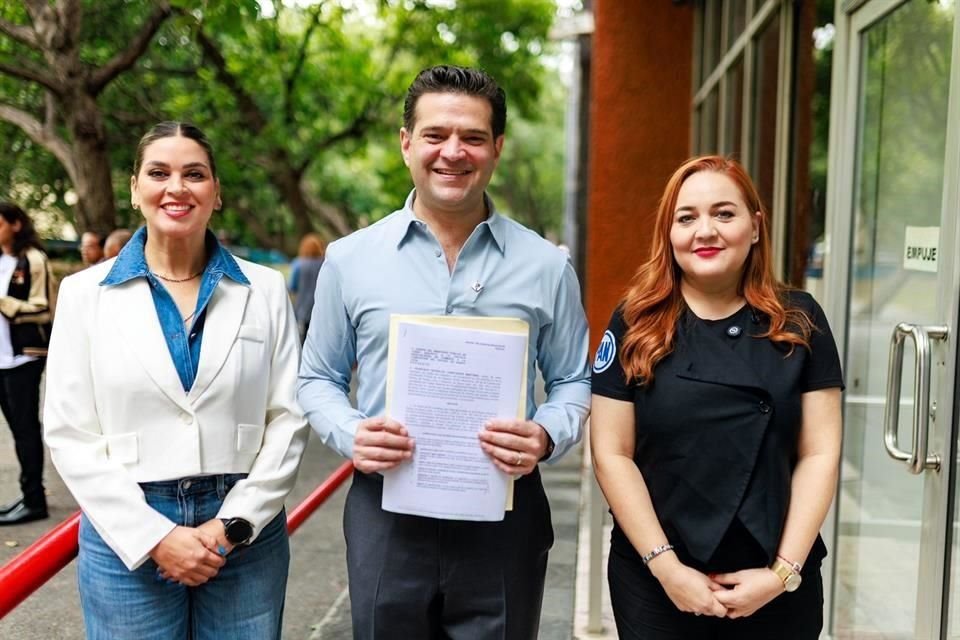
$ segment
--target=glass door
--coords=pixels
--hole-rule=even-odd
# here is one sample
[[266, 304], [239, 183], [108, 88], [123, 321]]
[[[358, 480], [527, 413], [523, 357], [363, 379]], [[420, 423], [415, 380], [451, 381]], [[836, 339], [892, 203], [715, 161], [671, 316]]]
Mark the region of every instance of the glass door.
[[832, 306], [833, 317], [844, 319], [845, 380], [844, 434], [841, 476], [836, 504], [829, 627], [834, 639], [940, 639], [946, 631], [949, 574], [945, 569], [952, 511], [950, 497], [953, 454], [958, 267], [956, 164], [957, 131], [956, 96], [951, 101], [956, 45], [955, 0], [870, 0], [854, 4], [844, 23], [847, 28], [842, 126], [837, 137], [840, 180], [833, 234], [841, 247], [835, 256], [834, 277], [843, 293]]

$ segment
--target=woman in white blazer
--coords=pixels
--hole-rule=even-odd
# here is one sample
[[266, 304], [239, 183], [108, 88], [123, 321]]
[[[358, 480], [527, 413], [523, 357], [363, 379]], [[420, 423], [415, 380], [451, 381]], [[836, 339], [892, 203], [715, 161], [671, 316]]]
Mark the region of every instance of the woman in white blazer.
[[213, 211], [222, 205], [212, 149], [202, 132], [186, 123], [166, 122], [154, 126], [140, 141], [131, 180], [131, 204], [142, 211], [146, 223], [115, 258], [65, 278], [60, 288], [57, 318], [49, 349], [44, 416], [45, 436], [55, 465], [82, 509], [78, 579], [87, 636], [92, 639], [279, 638], [289, 559], [283, 502], [292, 486], [306, 440], [306, 423], [295, 399], [299, 346], [297, 327], [281, 273], [232, 257], [207, 228]]

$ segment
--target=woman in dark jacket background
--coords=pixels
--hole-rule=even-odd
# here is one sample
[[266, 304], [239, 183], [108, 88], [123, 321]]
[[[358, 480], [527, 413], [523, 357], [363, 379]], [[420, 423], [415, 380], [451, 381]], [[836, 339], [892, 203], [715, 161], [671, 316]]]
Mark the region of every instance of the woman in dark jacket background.
[[20, 207], [8, 202], [0, 202], [0, 342], [0, 408], [13, 434], [17, 458], [21, 467], [20, 482], [22, 497], [0, 508], [0, 525], [12, 525], [48, 517], [46, 500], [42, 478], [44, 458], [39, 410], [39, 386], [44, 367], [52, 316], [50, 271], [47, 257], [43, 251], [32, 221]]
[[325, 244], [316, 233], [309, 233], [303, 236], [299, 245], [298, 256], [292, 261], [288, 287], [291, 293], [295, 295], [294, 305], [295, 315], [299, 326], [301, 344], [304, 340], [308, 329], [314, 303], [314, 296], [318, 275], [324, 259]]

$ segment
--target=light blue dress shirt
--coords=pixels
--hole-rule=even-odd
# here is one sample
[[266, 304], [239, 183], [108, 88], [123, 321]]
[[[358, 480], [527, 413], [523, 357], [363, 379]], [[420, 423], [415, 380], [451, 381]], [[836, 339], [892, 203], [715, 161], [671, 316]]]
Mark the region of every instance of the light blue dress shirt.
[[196, 306], [189, 327], [183, 320], [174, 300], [158, 278], [150, 271], [145, 258], [144, 251], [148, 229], [144, 226], [139, 229], [123, 247], [106, 277], [100, 284], [104, 286], [118, 286], [134, 278], [143, 277], [148, 281], [159, 321], [173, 362], [185, 391], [189, 391], [193, 385], [199, 363], [206, 307], [222, 277], [226, 276], [239, 283], [249, 286], [250, 282], [243, 273], [232, 256], [218, 241], [212, 232], [207, 231], [205, 240], [207, 254], [210, 258], [203, 272]]
[[[488, 198], [489, 217], [475, 228], [462, 248], [453, 271], [449, 271], [441, 245], [425, 223], [416, 218], [412, 208], [415, 192], [411, 192], [403, 208], [372, 225], [329, 245], [318, 279], [312, 318], [301, 361], [298, 398], [312, 426], [326, 445], [351, 459], [356, 426], [364, 418], [385, 415], [385, 388], [389, 321], [391, 314], [453, 315], [520, 318], [529, 324], [526, 416], [543, 426], [556, 445], [550, 460], [556, 460], [579, 440], [590, 403], [587, 326], [581, 302], [577, 277], [565, 254], [531, 230], [497, 213]], [[545, 382], [547, 400], [537, 408], [534, 395], [537, 365]], [[354, 363], [358, 374], [357, 409], [347, 399]]]

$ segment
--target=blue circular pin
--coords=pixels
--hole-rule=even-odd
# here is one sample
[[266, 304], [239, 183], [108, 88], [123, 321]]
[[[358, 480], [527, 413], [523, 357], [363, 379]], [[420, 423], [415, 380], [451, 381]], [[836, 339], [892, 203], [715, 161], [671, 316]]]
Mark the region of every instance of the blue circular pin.
[[732, 338], [740, 337], [742, 331], [741, 327], [737, 326], [738, 325], [734, 325], [729, 327], [726, 331], [727, 335]]
[[594, 373], [601, 373], [610, 367], [614, 360], [616, 355], [616, 341], [611, 331], [607, 330], [604, 334], [596, 353], [593, 367]]

